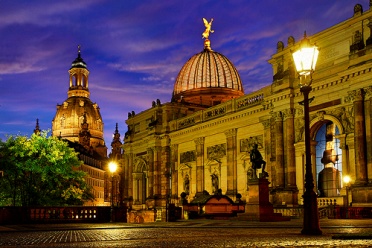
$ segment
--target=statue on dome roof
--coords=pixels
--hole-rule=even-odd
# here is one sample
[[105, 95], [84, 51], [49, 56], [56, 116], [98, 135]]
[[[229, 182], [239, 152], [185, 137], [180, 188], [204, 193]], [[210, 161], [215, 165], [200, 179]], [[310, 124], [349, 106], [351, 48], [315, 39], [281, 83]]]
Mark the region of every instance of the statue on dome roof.
[[211, 29], [213, 20], [213, 17], [209, 23], [204, 17], [203, 20], [203, 21], [206, 28], [204, 32], [202, 34], [202, 38], [208, 39], [209, 35], [209, 34], [214, 32], [215, 31]]

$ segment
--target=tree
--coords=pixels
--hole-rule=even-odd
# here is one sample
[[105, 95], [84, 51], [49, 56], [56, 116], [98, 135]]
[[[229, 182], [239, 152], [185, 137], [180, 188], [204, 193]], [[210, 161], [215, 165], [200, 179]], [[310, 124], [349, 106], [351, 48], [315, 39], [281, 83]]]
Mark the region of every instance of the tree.
[[33, 134], [30, 138], [26, 136], [9, 136], [5, 142], [0, 140], [0, 171], [3, 171], [3, 177], [0, 178], [0, 205], [27, 206], [77, 205], [81, 205], [84, 201], [93, 199], [94, 198], [89, 187], [84, 178], [86, 173], [77, 169], [83, 163], [79, 160], [78, 155], [73, 148], [68, 147], [68, 143], [56, 137], [47, 137], [48, 132], [44, 131], [39, 135]]

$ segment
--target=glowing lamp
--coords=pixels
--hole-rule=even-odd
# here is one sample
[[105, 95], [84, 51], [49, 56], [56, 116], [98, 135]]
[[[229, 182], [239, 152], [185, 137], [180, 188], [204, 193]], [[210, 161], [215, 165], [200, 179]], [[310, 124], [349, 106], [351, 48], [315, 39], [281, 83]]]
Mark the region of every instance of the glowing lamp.
[[117, 164], [115, 162], [111, 162], [107, 165], [109, 166], [109, 170], [112, 174], [113, 173], [115, 172], [117, 168]]
[[306, 35], [305, 31], [304, 37], [300, 44], [300, 48], [292, 54], [296, 68], [297, 72], [302, 76], [303, 75], [305, 76], [310, 75], [311, 72], [314, 71], [319, 53], [319, 51], [318, 47], [310, 45], [310, 42]]
[[351, 180], [350, 176], [347, 175], [343, 177], [343, 180], [346, 185], [348, 185], [349, 184]]

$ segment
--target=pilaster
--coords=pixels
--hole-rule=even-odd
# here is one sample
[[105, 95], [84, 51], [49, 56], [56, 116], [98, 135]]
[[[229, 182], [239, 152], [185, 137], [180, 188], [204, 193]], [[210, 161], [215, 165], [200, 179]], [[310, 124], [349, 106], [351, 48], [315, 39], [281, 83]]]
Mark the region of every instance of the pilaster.
[[204, 143], [205, 139], [204, 137], [200, 137], [194, 140], [196, 147], [196, 195], [203, 194], [204, 186]]
[[225, 132], [227, 144], [227, 189], [226, 195], [227, 195], [232, 198], [235, 199], [237, 192], [237, 130], [238, 129], [234, 128], [226, 131]]

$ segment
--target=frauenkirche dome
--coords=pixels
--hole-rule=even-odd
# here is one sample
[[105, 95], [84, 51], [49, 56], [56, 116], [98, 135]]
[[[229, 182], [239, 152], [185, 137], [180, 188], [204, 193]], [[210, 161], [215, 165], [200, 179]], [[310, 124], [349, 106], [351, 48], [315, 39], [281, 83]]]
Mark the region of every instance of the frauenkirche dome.
[[205, 38], [203, 51], [191, 57], [182, 68], [177, 77], [174, 86], [172, 102], [182, 102], [200, 105], [212, 106], [231, 99], [244, 95], [244, 92], [239, 74], [235, 67], [229, 59], [223, 55], [212, 50], [210, 46], [210, 42], [208, 38], [209, 32], [213, 32], [210, 27], [213, 20], [209, 23], [204, 19], [206, 30], [203, 34], [204, 39]]
[[61, 104], [57, 105], [57, 109], [56, 114], [52, 122], [52, 135], [66, 139], [72, 142], [78, 142], [89, 150], [92, 146], [100, 155], [105, 157], [107, 153], [107, 149], [104, 142], [103, 133], [104, 123], [103, 123], [98, 104], [94, 103], [90, 100], [90, 93], [88, 87], [88, 83], [89, 71], [86, 64], [80, 54], [80, 48], [79, 46], [78, 56], [72, 63], [69, 73], [70, 78], [69, 83], [68, 98]]

